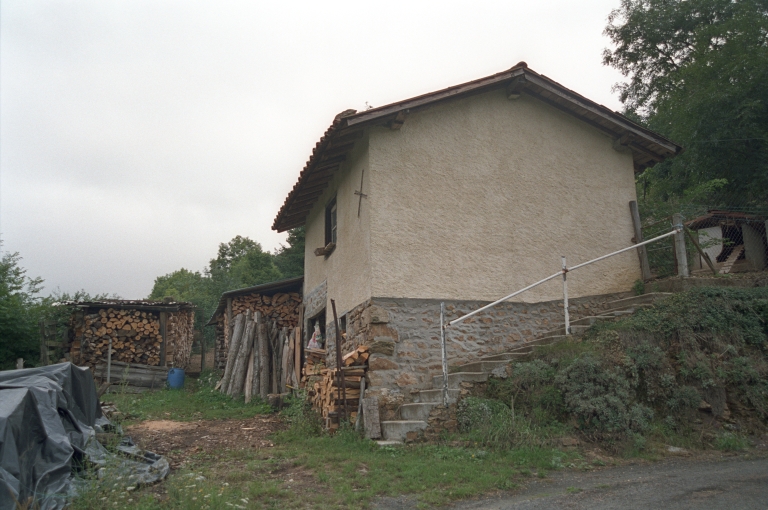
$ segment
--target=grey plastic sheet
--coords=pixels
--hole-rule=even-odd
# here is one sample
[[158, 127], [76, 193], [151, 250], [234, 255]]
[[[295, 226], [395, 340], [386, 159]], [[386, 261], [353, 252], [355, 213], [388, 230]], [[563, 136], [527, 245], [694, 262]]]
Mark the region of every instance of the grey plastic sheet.
[[34, 507], [44, 510], [62, 509], [77, 490], [73, 482], [77, 470], [90, 465], [101, 475], [109, 465], [126, 474], [125, 479], [135, 486], [155, 482], [167, 476], [169, 469], [166, 459], [149, 452], [142, 452], [126, 438], [117, 448], [119, 455], [109, 453], [96, 439], [96, 433], [110, 429], [111, 423], [101, 414], [95, 385], [89, 369], [78, 367], [68, 362], [39, 368], [5, 371], [0, 371], [0, 510], [14, 510], [18, 504], [34, 503]]

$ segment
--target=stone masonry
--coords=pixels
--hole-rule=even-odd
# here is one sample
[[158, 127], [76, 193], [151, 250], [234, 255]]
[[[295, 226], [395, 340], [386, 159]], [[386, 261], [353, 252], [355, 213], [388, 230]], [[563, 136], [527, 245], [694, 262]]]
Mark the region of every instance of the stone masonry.
[[[372, 298], [352, 309], [346, 314], [347, 328], [342, 350], [346, 353], [361, 345], [368, 345], [370, 349], [367, 395], [379, 397], [381, 420], [391, 420], [400, 404], [412, 402], [411, 393], [431, 386], [432, 377], [441, 373], [440, 324], [440, 301], [423, 299]], [[447, 353], [449, 366], [475, 361], [484, 356], [501, 353], [534, 339], [544, 332], [557, 328], [563, 321], [563, 304], [560, 300], [536, 303], [503, 303], [446, 330]], [[569, 311], [572, 319], [594, 315], [607, 308], [607, 302], [631, 295], [623, 293], [576, 298], [569, 301]], [[472, 301], [446, 301], [446, 321], [450, 321], [488, 303]], [[332, 314], [327, 313], [328, 366], [335, 366], [335, 341]]]

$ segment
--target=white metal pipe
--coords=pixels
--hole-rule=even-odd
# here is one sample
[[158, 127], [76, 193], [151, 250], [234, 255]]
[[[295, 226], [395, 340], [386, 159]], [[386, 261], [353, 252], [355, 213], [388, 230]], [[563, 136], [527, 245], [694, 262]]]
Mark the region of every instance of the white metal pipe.
[[569, 272], [574, 270], [610, 257], [654, 242], [678, 233], [681, 229], [676, 228], [667, 233], [640, 243], [634, 244], [628, 247], [569, 268], [562, 269], [556, 273], [513, 293], [507, 296], [482, 307], [459, 318], [449, 322], [446, 326], [452, 326], [465, 320], [483, 311], [493, 307], [524, 292], [555, 278], [565, 272]]
[[573, 271], [577, 269], [610, 257], [645, 245], [673, 235], [679, 231], [676, 229], [674, 230], [644, 242], [632, 245], [628, 247], [611, 253], [586, 262], [579, 264], [568, 269], [568, 271]]
[[564, 314], [565, 334], [568, 335], [570, 334], [569, 309], [568, 299], [567, 276], [568, 272], [566, 262], [566, 257], [562, 255], [562, 270], [563, 284], [564, 306]]
[[445, 332], [445, 303], [441, 302], [440, 320], [441, 336], [441, 350], [442, 360], [443, 382], [443, 389], [442, 393], [444, 406], [448, 407], [448, 377], [447, 358]]
[[448, 323], [449, 327], [479, 313], [498, 304], [518, 295], [541, 284], [553, 279], [562, 274], [562, 270], [558, 272], [507, 296], [467, 314]]

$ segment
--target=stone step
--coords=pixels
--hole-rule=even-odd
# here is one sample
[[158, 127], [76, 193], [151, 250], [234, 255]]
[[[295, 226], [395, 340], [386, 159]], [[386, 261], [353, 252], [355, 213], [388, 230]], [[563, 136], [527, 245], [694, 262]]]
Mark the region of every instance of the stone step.
[[641, 304], [651, 304], [655, 301], [672, 295], [672, 293], [666, 293], [659, 292], [655, 293], [649, 293], [613, 301], [607, 303], [610, 309], [619, 309], [623, 307], [628, 307]]
[[525, 357], [527, 353], [515, 352], [514, 350], [510, 350], [512, 351], [499, 354], [487, 356], [482, 358], [481, 361], [506, 361], [506, 362]]
[[[458, 389], [461, 382], [485, 382], [488, 378], [489, 374], [484, 372], [459, 372], [448, 375], [448, 389]], [[443, 375], [437, 375], [432, 377], [433, 388], [438, 389], [442, 388], [443, 384]]]
[[427, 421], [430, 413], [433, 408], [442, 403], [442, 397], [440, 402], [430, 402], [403, 404], [399, 410], [400, 418], [403, 420]]
[[[580, 336], [591, 326], [587, 325], [571, 325], [570, 330], [572, 336]], [[542, 336], [547, 337], [565, 335], [565, 329], [564, 325], [559, 328], [545, 332]]]
[[381, 421], [382, 436], [384, 440], [391, 441], [405, 441], [409, 432], [417, 432], [425, 430], [427, 427], [427, 422], [420, 420], [399, 420], [395, 421]]
[[505, 360], [483, 360], [479, 361], [465, 364], [458, 367], [460, 372], [483, 372], [490, 373], [496, 368], [501, 366], [505, 366], [508, 362]]
[[[442, 389], [432, 389], [430, 390], [421, 390], [417, 395], [417, 403], [443, 403]], [[456, 402], [460, 393], [459, 389], [448, 389], [448, 404]]]
[[570, 321], [570, 326], [579, 325], [586, 325], [591, 326], [598, 322], [607, 321], [611, 321], [616, 319], [616, 315], [599, 315], [595, 316], [590, 316]]
[[619, 314], [616, 316], [621, 316], [630, 315], [634, 313], [639, 310], [644, 309], [650, 308], [654, 305], [650, 303], [642, 304], [631, 305], [623, 307], [613, 308], [606, 311], [600, 312], [604, 315], [612, 315]]

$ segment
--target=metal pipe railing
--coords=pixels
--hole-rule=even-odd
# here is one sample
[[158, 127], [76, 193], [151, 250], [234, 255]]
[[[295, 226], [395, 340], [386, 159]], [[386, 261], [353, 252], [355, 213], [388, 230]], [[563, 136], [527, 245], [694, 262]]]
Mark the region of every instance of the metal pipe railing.
[[[569, 268], [564, 266], [560, 271], [494, 302], [484, 306], [448, 323], [447, 326], [452, 326], [461, 322], [479, 313], [546, 282], [567, 273], [605, 259], [633, 249], [655, 242], [659, 240], [682, 232], [682, 225], [675, 225], [674, 230], [646, 241], [644, 241], [588, 261]], [[564, 290], [567, 288], [564, 279]]]

